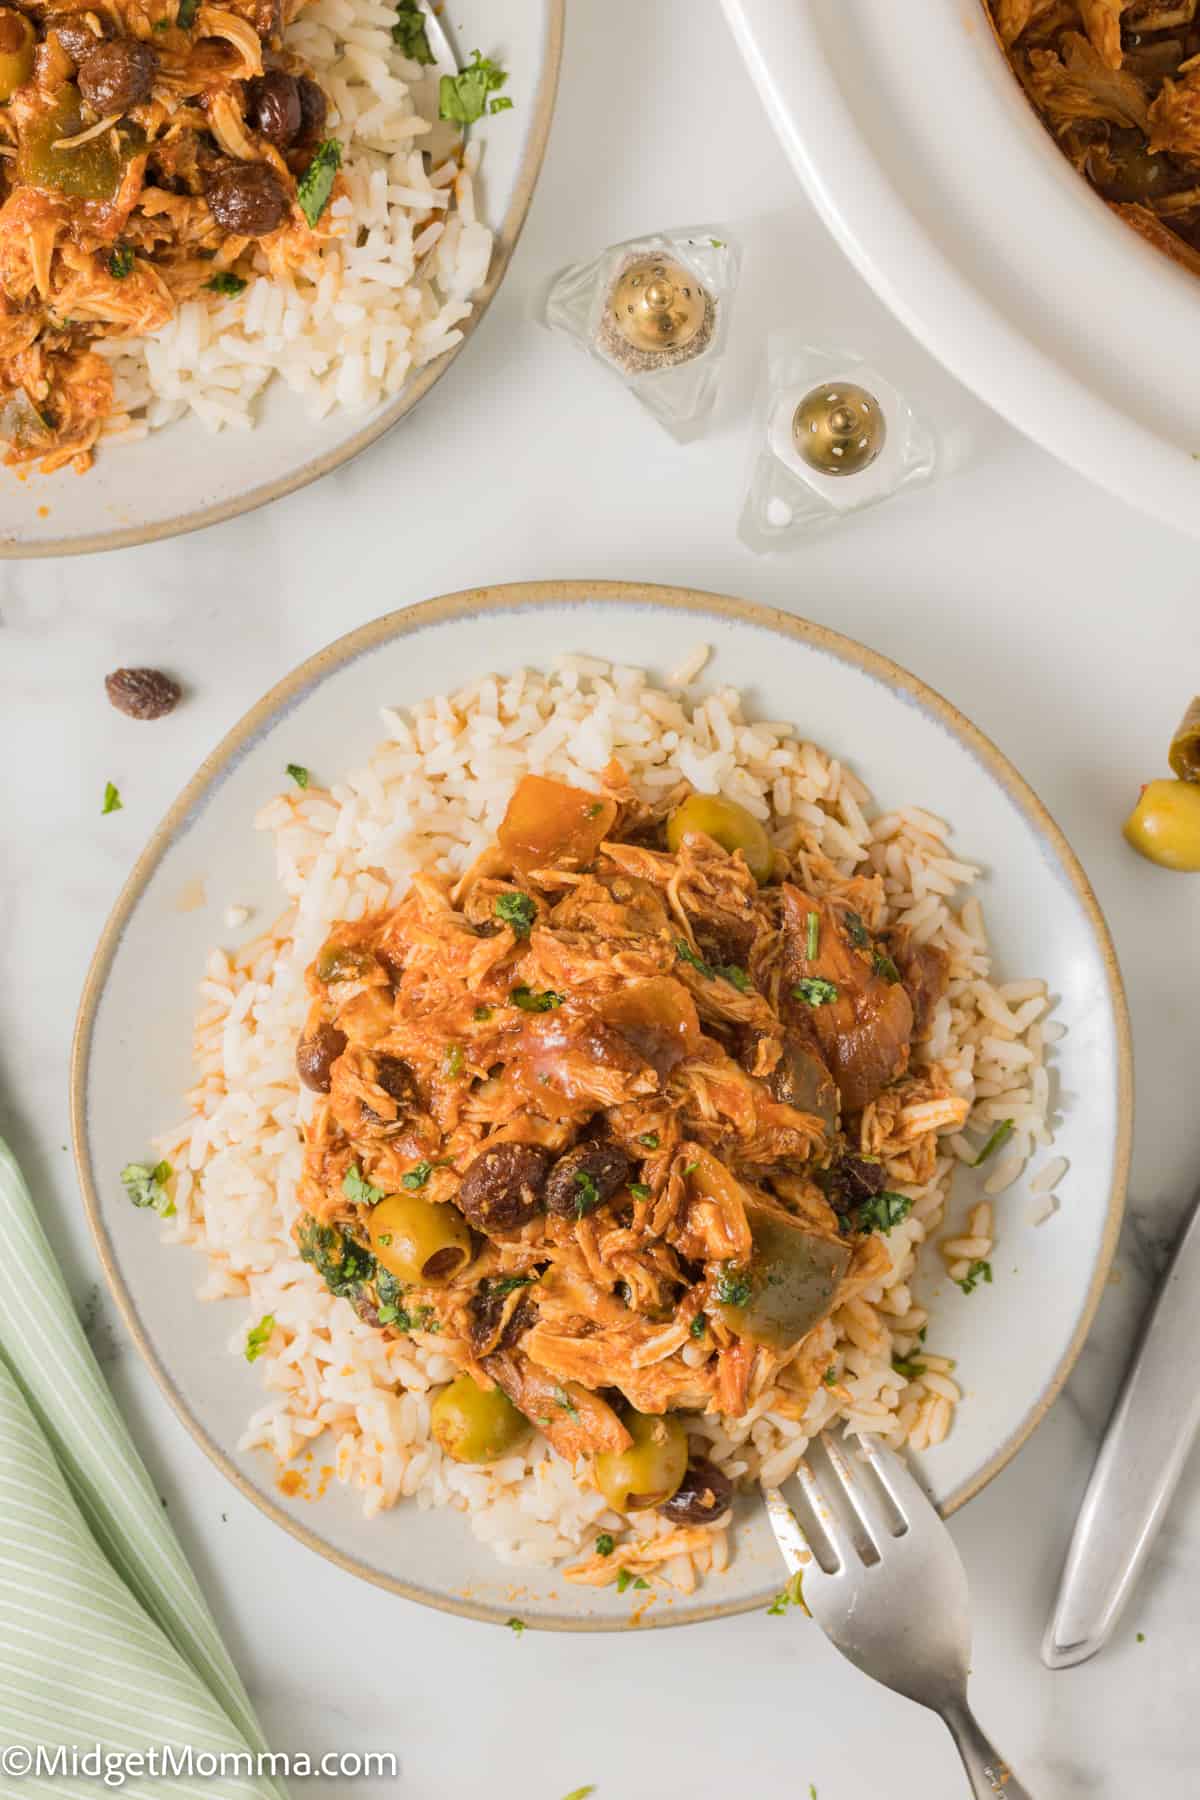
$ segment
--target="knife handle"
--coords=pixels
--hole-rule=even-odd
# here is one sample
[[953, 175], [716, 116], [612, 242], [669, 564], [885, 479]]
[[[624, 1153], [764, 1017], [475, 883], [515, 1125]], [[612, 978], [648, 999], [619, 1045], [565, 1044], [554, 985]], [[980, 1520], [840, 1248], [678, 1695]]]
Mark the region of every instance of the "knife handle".
[[1107, 1642], [1139, 1575], [1167, 1509], [1200, 1423], [1200, 1384], [1194, 1376], [1200, 1356], [1200, 1206], [1179, 1241], [1105, 1435], [1078, 1518], [1062, 1576], [1056, 1606], [1043, 1643], [1042, 1660], [1053, 1670], [1087, 1661]]

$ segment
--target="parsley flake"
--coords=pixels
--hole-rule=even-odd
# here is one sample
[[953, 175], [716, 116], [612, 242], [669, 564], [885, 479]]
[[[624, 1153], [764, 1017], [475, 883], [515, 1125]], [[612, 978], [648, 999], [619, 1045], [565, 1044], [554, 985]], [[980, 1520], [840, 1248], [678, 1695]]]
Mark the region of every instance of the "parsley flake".
[[310, 772], [305, 766], [290, 762], [286, 767], [286, 773], [300, 789], [307, 789], [310, 782]]
[[891, 1366], [896, 1373], [902, 1375], [906, 1381], [911, 1381], [916, 1379], [925, 1372], [926, 1365], [912, 1358], [893, 1357]]
[[971, 1165], [973, 1167], [978, 1167], [988, 1160], [1014, 1132], [1015, 1128], [1013, 1119], [1005, 1119], [995, 1127]]
[[495, 113], [512, 107], [511, 99], [491, 98], [507, 83], [508, 75], [498, 64], [475, 49], [470, 63], [455, 76], [442, 76], [439, 86], [439, 115], [442, 119], [464, 126], [478, 121], [485, 113]]
[[552, 1396], [558, 1406], [564, 1410], [572, 1419], [579, 1421], [579, 1412], [566, 1389], [560, 1385], [556, 1385], [552, 1390]]
[[530, 896], [521, 892], [507, 892], [497, 897], [494, 904], [494, 913], [503, 923], [509, 925], [518, 938], [527, 938], [537, 915], [537, 908]]
[[839, 997], [839, 990], [835, 984], [823, 978], [817, 977], [808, 977], [800, 980], [792, 989], [792, 996], [813, 1008], [835, 1002]]
[[510, 999], [519, 1009], [530, 1012], [542, 1012], [555, 1009], [563, 1004], [564, 996], [551, 990], [534, 991], [523, 983], [513, 988], [510, 993]]
[[204, 284], [205, 289], [221, 296], [231, 298], [240, 295], [246, 288], [248, 284], [244, 278], [231, 271], [220, 271], [208, 279]]
[[623, 1593], [631, 1586], [635, 1589], [647, 1589], [650, 1585], [642, 1576], [636, 1576], [627, 1568], [623, 1566], [618, 1571], [616, 1586], [618, 1593]]
[[166, 1185], [174, 1172], [169, 1162], [163, 1160], [156, 1164], [130, 1163], [121, 1170], [120, 1177], [131, 1203], [139, 1209], [152, 1209], [162, 1218], [173, 1217], [176, 1209]]
[[447, 1047], [443, 1060], [443, 1070], [446, 1075], [452, 1078], [457, 1077], [462, 1071], [464, 1060], [462, 1048], [455, 1043]]
[[843, 924], [851, 944], [858, 948], [866, 948], [869, 944], [869, 935], [862, 919], [858, 913], [848, 909], [843, 915]]
[[109, 781], [105, 785], [102, 808], [102, 816], [124, 809], [119, 791], [113, 782]]
[[901, 978], [900, 971], [891, 956], [882, 950], [876, 949], [873, 953], [873, 965], [875, 972], [891, 985], [899, 984]]
[[990, 1284], [994, 1281], [991, 1263], [984, 1259], [975, 1259], [970, 1265], [966, 1275], [956, 1283], [965, 1295], [972, 1294], [981, 1281]]
[[474, 1008], [472, 1016], [474, 1021], [481, 1023], [490, 1020], [492, 1016], [492, 1008], [486, 1005], [480, 1005]]
[[877, 1230], [887, 1236], [894, 1226], [902, 1222], [912, 1209], [913, 1201], [907, 1197], [894, 1192], [885, 1190], [864, 1201], [858, 1209], [857, 1228], [862, 1234]]
[[777, 1616], [785, 1614], [790, 1606], [797, 1606], [807, 1614], [808, 1610], [803, 1598], [803, 1571], [797, 1571], [783, 1588], [777, 1593], [766, 1611], [770, 1615]]
[[433, 1171], [433, 1165], [425, 1160], [421, 1160], [401, 1177], [401, 1185], [408, 1190], [417, 1190], [423, 1188], [427, 1183]]
[[577, 1170], [573, 1176], [577, 1192], [575, 1199], [575, 1212], [577, 1219], [581, 1219], [600, 1203], [601, 1196], [592, 1176], [584, 1170]]
[[357, 1163], [353, 1163], [347, 1170], [342, 1181], [342, 1192], [351, 1202], [357, 1205], [374, 1206], [385, 1197], [385, 1191], [372, 1185], [363, 1175]]
[[745, 969], [736, 964], [714, 965], [713, 974], [732, 985], [741, 993], [746, 993], [752, 991], [752, 983]]
[[614, 1547], [614, 1537], [608, 1533], [602, 1533], [595, 1539], [595, 1553], [600, 1556], [606, 1557], [612, 1554]]
[[836, 1365], [830, 1364], [823, 1373], [822, 1380], [823, 1384], [828, 1387], [833, 1387], [837, 1381]]
[[514, 1634], [518, 1636], [524, 1632], [526, 1628], [526, 1624], [523, 1620], [516, 1616], [512, 1616], [506, 1622], [507, 1626]]
[[397, 17], [391, 31], [392, 39], [403, 56], [424, 66], [432, 65], [436, 60], [429, 44], [424, 13], [415, 0], [397, 0], [396, 10]]
[[659, 1133], [654, 1132], [651, 1132], [640, 1135], [638, 1139], [639, 1144], [650, 1150], [658, 1150], [660, 1143]]
[[262, 1354], [275, 1328], [275, 1315], [267, 1314], [253, 1327], [247, 1333], [244, 1355], [247, 1362], [252, 1364]]
[[341, 165], [342, 147], [337, 139], [326, 139], [320, 143], [297, 185], [297, 201], [310, 227], [315, 227], [329, 201], [336, 176]]
[[732, 1264], [725, 1264], [716, 1280], [714, 1292], [718, 1303], [736, 1308], [745, 1308], [752, 1298], [752, 1285], [749, 1272]]
[[689, 1335], [694, 1339], [698, 1339], [704, 1336], [707, 1326], [707, 1321], [704, 1313], [698, 1313], [691, 1322], [689, 1329]]
[[192, 26], [198, 13], [200, 0], [180, 0], [176, 17], [176, 24], [181, 29], [187, 30]]
[[650, 1198], [652, 1193], [651, 1189], [647, 1184], [640, 1182], [635, 1182], [630, 1184], [629, 1192], [638, 1200], [645, 1200]]
[[123, 280], [133, 272], [135, 261], [135, 252], [132, 246], [120, 244], [111, 251], [108, 258], [108, 272], [114, 279]]

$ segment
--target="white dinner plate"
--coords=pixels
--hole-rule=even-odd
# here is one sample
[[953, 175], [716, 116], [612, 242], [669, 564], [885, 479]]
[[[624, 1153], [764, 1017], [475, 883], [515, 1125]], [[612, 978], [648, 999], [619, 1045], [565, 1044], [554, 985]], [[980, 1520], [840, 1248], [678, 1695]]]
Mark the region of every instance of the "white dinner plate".
[[[309, 419], [300, 397], [275, 380], [262, 394], [254, 429], [211, 432], [191, 415], [133, 442], [102, 451], [87, 474], [79, 478], [69, 468], [48, 476], [0, 467], [0, 557], [50, 556], [104, 550], [166, 538], [232, 517], [290, 493], [342, 465], [391, 429], [449, 369], [464, 346], [460, 344], [417, 372], [395, 398], [365, 412], [334, 411], [319, 422]], [[518, 240], [539, 174], [554, 105], [563, 32], [564, 0], [457, 0], [442, 22], [462, 67], [477, 45], [505, 66], [513, 107], [470, 128], [483, 148], [477, 187], [480, 217], [495, 230], [494, 252], [486, 280], [463, 327], [465, 344], [500, 285]]]
[[726, 13], [785, 149], [827, 225], [876, 292], [937, 358], [1009, 421], [1081, 473], [1151, 514], [1194, 534], [1200, 533], [1200, 369], [1192, 352], [1200, 326], [1200, 281], [1145, 244], [1069, 166], [1023, 96], [978, 0], [724, 0]]
[[[230, 1310], [194, 1298], [204, 1270], [194, 1250], [162, 1244], [152, 1215], [129, 1206], [118, 1171], [183, 1114], [196, 990], [210, 946], [257, 930], [226, 931], [221, 914], [235, 900], [269, 919], [280, 909], [270, 841], [251, 822], [297, 754], [329, 775], [361, 765], [379, 736], [378, 705], [402, 706], [484, 674], [542, 665], [555, 653], [582, 652], [648, 668], [659, 679], [700, 640], [715, 651], [703, 682], [738, 685], [758, 717], [793, 719], [865, 779], [880, 804], [915, 802], [958, 824], [956, 845], [986, 867], [980, 887], [1000, 976], [1046, 978], [1067, 1032], [1053, 1053], [1057, 1154], [1070, 1158], [1058, 1215], [1040, 1228], [1021, 1184], [1002, 1200], [995, 1283], [965, 1298], [929, 1257], [919, 1285], [966, 1396], [949, 1439], [921, 1460], [922, 1474], [944, 1510], [956, 1508], [1001, 1469], [1048, 1409], [1083, 1341], [1109, 1266], [1121, 1213], [1131, 1131], [1130, 1054], [1124, 998], [1108, 932], [1083, 873], [1058, 829], [1010, 763], [945, 701], [885, 659], [822, 627], [745, 602], [670, 588], [604, 582], [517, 584], [438, 599], [365, 625], [312, 658], [269, 693], [222, 742], [182, 793], [138, 861], [105, 928], [82, 996], [72, 1068], [73, 1129], [80, 1177], [102, 1261], [125, 1320], [172, 1404], [217, 1465], [280, 1524], [353, 1572], [431, 1604], [502, 1621], [511, 1615], [556, 1628], [622, 1627], [632, 1619], [628, 1596], [569, 1585], [554, 1571], [504, 1569], [473, 1536], [460, 1513], [404, 1505], [366, 1522], [355, 1494], [332, 1485], [319, 1501], [281, 1493], [274, 1459], [235, 1447], [261, 1396], [256, 1370], [229, 1354]], [[763, 1604], [781, 1585], [781, 1563], [760, 1509], [750, 1496], [739, 1502], [731, 1567], [690, 1598], [662, 1598], [640, 1615], [645, 1625], [680, 1623]], [[981, 1178], [964, 1170], [952, 1206], [960, 1207]]]

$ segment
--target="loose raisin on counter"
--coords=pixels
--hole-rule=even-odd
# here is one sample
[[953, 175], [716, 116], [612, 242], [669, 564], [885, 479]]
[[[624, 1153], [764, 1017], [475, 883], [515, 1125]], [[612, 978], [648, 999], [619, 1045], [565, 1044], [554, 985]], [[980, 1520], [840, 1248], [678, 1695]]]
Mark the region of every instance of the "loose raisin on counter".
[[147, 668], [119, 668], [105, 678], [105, 689], [113, 707], [132, 718], [147, 721], [164, 716], [172, 711], [180, 699], [182, 691], [180, 685], [161, 671]]

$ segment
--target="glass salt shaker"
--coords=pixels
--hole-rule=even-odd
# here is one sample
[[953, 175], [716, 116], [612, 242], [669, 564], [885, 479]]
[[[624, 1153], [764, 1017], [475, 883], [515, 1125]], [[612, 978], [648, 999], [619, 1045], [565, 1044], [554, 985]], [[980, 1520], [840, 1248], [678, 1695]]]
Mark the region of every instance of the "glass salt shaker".
[[814, 347], [795, 332], [774, 334], [768, 342], [766, 372], [753, 427], [751, 472], [738, 535], [759, 554], [786, 548], [804, 536], [878, 504], [933, 477], [937, 466], [937, 442], [931, 426], [885, 375], [853, 352]]
[[674, 437], [683, 443], [703, 434], [714, 402], [741, 258], [740, 249], [720, 227], [697, 226], [630, 240], [610, 247], [590, 263], [567, 266], [555, 277], [544, 305], [544, 320], [551, 329], [560, 331], [613, 373]]

